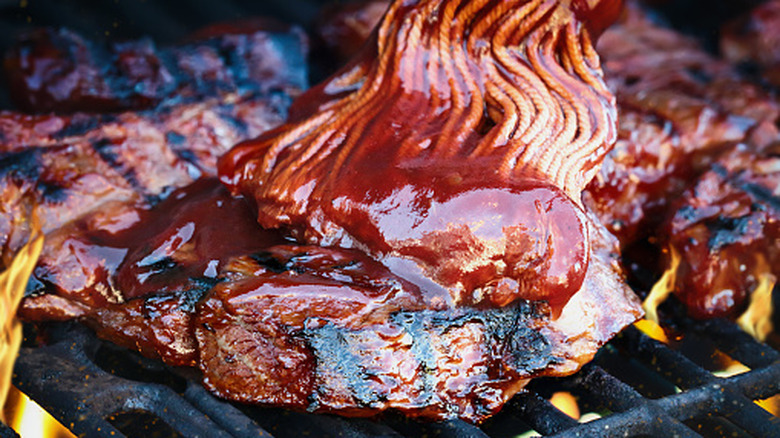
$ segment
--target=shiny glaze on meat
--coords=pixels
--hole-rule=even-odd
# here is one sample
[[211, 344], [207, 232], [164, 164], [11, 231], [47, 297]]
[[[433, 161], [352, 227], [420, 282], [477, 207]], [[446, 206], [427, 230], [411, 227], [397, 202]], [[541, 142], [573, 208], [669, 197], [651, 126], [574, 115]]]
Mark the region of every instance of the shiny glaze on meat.
[[27, 240], [29, 220], [34, 214], [46, 234], [110, 203], [153, 204], [164, 198], [174, 189], [188, 184], [201, 177], [215, 174], [217, 156], [237, 142], [259, 134], [281, 122], [285, 107], [270, 99], [250, 95], [242, 96], [230, 95], [221, 100], [210, 99], [199, 103], [174, 106], [143, 112], [112, 115], [30, 116], [12, 112], [0, 112], [1, 141], [0, 156], [0, 192], [3, 202], [0, 218], [0, 241], [3, 257], [9, 257]]
[[[243, 201], [232, 197], [215, 180], [200, 180], [187, 188], [174, 192], [167, 200], [151, 209], [129, 204], [110, 204], [79, 220], [70, 223], [48, 235], [46, 249], [28, 285], [28, 297], [23, 304], [20, 315], [29, 320], [69, 319], [75, 316], [84, 318], [97, 328], [98, 333], [125, 344], [147, 345], [141, 350], [155, 351], [169, 363], [194, 365], [195, 349], [190, 327], [190, 316], [201, 296], [215, 284], [228, 259], [284, 242], [282, 235], [258, 229], [254, 217]], [[56, 304], [67, 299], [75, 314], [63, 314]], [[146, 342], [139, 342], [138, 337], [147, 338]], [[177, 342], [163, 342], [167, 337]]]
[[653, 235], [671, 210], [670, 201], [675, 199], [725, 150], [739, 142], [761, 145], [774, 141], [778, 134], [775, 122], [780, 114], [777, 103], [760, 87], [745, 80], [733, 66], [706, 52], [696, 40], [657, 23], [634, 2], [627, 5], [624, 16], [615, 26], [605, 31], [597, 47], [602, 57], [607, 83], [616, 96], [619, 115], [618, 138], [615, 147], [606, 158], [600, 171], [586, 189], [584, 196], [585, 204], [598, 214], [600, 219], [621, 241], [624, 247], [640, 239]]
[[220, 177], [235, 191], [257, 200], [259, 222], [265, 227], [291, 227], [299, 240], [322, 245], [361, 248], [439, 299], [454, 304], [503, 306], [519, 298], [548, 300], [557, 311], [581, 287], [590, 252], [579, 194], [598, 168], [614, 139], [615, 117], [614, 102], [602, 81], [598, 58], [590, 42], [617, 14], [619, 2], [493, 1], [427, 1], [392, 3], [376, 34], [358, 59], [297, 102], [288, 124], [258, 139], [238, 146], [220, 161]]
[[[584, 201], [626, 246], [655, 232], [670, 208], [669, 200], [679, 196], [719, 153], [740, 141], [747, 141], [760, 147], [777, 138], [778, 105], [769, 94], [740, 75], [738, 67], [724, 62], [704, 50], [696, 40], [654, 21], [636, 1], [629, 1], [617, 23], [604, 31], [597, 45], [608, 86], [615, 93], [619, 116], [616, 147], [606, 156], [600, 171], [585, 190]], [[356, 24], [371, 19], [379, 21], [377, 1], [366, 4], [345, 4], [334, 10], [328, 10], [331, 22], [320, 26], [321, 37], [331, 46], [337, 45], [353, 55], [369, 37], [368, 25]], [[768, 2], [754, 11], [756, 24], [741, 28], [746, 34], [744, 43], [730, 26], [722, 44], [738, 44], [740, 60], [771, 56], [772, 50], [758, 50], [753, 55], [753, 40], [769, 41], [772, 37], [775, 2]]]

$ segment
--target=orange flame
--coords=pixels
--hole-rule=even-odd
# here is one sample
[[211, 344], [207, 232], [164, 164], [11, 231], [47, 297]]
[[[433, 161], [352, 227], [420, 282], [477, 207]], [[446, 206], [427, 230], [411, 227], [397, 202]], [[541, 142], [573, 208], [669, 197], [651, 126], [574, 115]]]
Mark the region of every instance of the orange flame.
[[8, 404], [5, 410], [6, 416], [9, 420], [8, 425], [19, 433], [22, 438], [76, 438], [73, 434], [36, 403], [12, 386], [9, 393]]
[[760, 277], [758, 285], [751, 295], [750, 299], [750, 303], [747, 309], [737, 320], [738, 325], [746, 332], [761, 342], [765, 341], [768, 335], [773, 331], [772, 316], [773, 311], [772, 296], [772, 292], [776, 284], [776, 280], [772, 274], [765, 274]]
[[33, 230], [29, 241], [17, 254], [4, 272], [0, 273], [0, 406], [4, 405], [10, 387], [11, 375], [22, 337], [21, 324], [15, 317], [16, 311], [23, 296], [29, 278], [41, 252], [43, 244], [43, 236], [33, 221]]
[[780, 417], [780, 395], [776, 395], [767, 399], [759, 400], [755, 401], [755, 403], [775, 416]]
[[643, 308], [646, 314], [646, 319], [658, 324], [659, 320], [657, 310], [658, 306], [665, 301], [674, 289], [677, 276], [677, 272], [681, 259], [679, 253], [670, 245], [669, 250], [671, 257], [670, 265], [659, 280], [655, 283], [647, 297], [643, 303]]
[[576, 420], [580, 419], [580, 410], [576, 399], [570, 392], [555, 392], [549, 401], [555, 407], [567, 415]]
[[642, 332], [651, 338], [664, 343], [669, 343], [669, 339], [664, 330], [658, 323], [649, 319], [642, 319], [634, 323], [634, 326]]

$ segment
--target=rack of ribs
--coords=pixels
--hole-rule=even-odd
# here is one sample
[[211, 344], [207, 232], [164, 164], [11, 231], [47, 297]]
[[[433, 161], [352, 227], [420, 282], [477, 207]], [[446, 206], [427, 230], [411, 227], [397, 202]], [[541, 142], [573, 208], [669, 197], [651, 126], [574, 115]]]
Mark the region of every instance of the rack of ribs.
[[[621, 278], [617, 243], [580, 197], [612, 149], [618, 130], [615, 99], [605, 83], [593, 42], [619, 10], [619, 2], [490, 1], [423, 0], [392, 3], [371, 43], [351, 64], [295, 101], [286, 123], [279, 126], [285, 98], [273, 93], [217, 92], [194, 101], [127, 101], [122, 87], [108, 92], [111, 109], [150, 105], [145, 111], [51, 116], [3, 114], [3, 189], [9, 198], [4, 248], [9, 255], [24, 242], [31, 217], [43, 224], [47, 243], [20, 312], [27, 320], [81, 319], [103, 336], [172, 364], [200, 366], [206, 386], [225, 398], [348, 415], [366, 415], [389, 409], [434, 419], [458, 417], [477, 423], [495, 412], [533, 377], [570, 374], [590, 360], [600, 346], [642, 314], [637, 300]], [[64, 112], [83, 104], [76, 94], [55, 102]], [[219, 156], [219, 176], [237, 198], [213, 178]], [[198, 89], [186, 79], [175, 89]]]

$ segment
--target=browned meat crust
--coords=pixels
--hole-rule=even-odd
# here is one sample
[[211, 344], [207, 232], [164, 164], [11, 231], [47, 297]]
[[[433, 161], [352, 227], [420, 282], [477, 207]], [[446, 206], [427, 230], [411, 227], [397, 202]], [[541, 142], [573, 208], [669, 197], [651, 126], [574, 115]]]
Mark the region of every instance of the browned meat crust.
[[[455, 308], [431, 309], [409, 284], [382, 271], [381, 265], [343, 250], [303, 255], [301, 259], [323, 257], [325, 269], [307, 270], [305, 263], [283, 263], [291, 270], [273, 275], [246, 260], [228, 270], [228, 279], [209, 292], [198, 313], [196, 330], [200, 349], [200, 364], [206, 386], [221, 396], [239, 401], [267, 403], [314, 411], [335, 412], [345, 415], [369, 415], [389, 407], [413, 416], [444, 418], [455, 416], [477, 422], [494, 413], [533, 377], [540, 375], [564, 375], [578, 370], [604, 342], [641, 314], [636, 298], [621, 280], [614, 258], [615, 241], [603, 229], [594, 231], [598, 249], [589, 268], [584, 288], [570, 300], [559, 318], [552, 321], [546, 304], [523, 301], [500, 309]], [[354, 257], [346, 267], [338, 258], [344, 259]], [[375, 285], [365, 285], [368, 278]]]
[[27, 238], [29, 220], [34, 214], [47, 234], [78, 218], [111, 202], [125, 203], [152, 204], [165, 197], [172, 189], [186, 185], [198, 178], [215, 174], [216, 158], [237, 142], [257, 135], [282, 122], [284, 105], [275, 105], [271, 100], [249, 95], [243, 97], [228, 96], [224, 99], [160, 108], [149, 112], [125, 113], [114, 116], [27, 116], [9, 112], [0, 113], [3, 141], [0, 156], [0, 194], [3, 200], [0, 222], [0, 242], [5, 257], [13, 253]]
[[[34, 278], [39, 284], [64, 285], [74, 272], [104, 272], [109, 276], [87, 275], [95, 283], [26, 298], [21, 316], [36, 320], [80, 318], [102, 336], [175, 365], [200, 364], [207, 387], [226, 398], [353, 415], [366, 415], [390, 408], [435, 419], [456, 416], [477, 421], [494, 412], [534, 375], [559, 375], [571, 373], [592, 357], [597, 348], [640, 314], [638, 303], [621, 279], [615, 259], [616, 243], [603, 229], [593, 223], [594, 255], [582, 290], [571, 299], [558, 318], [551, 322], [547, 305], [524, 302], [502, 310], [433, 308], [414, 285], [390, 273], [385, 267], [357, 251], [282, 244], [282, 236], [258, 231], [251, 211], [212, 183], [204, 182], [173, 194], [130, 228], [113, 233], [87, 226], [90, 217], [63, 231], [69, 243], [61, 246], [84, 250], [78, 254], [70, 252], [39, 267]], [[118, 263], [108, 264], [105, 254], [125, 249]], [[183, 238], [182, 230], [195, 223], [190, 236]], [[117, 295], [99, 295], [108, 290]], [[63, 316], [64, 309], [76, 309]], [[209, 273], [209, 263], [217, 262]]]
[[[610, 338], [641, 315], [637, 300], [623, 282], [616, 261], [616, 241], [572, 200], [582, 236], [588, 236], [587, 261], [574, 293], [554, 305], [514, 298], [500, 307], [475, 300], [473, 307], [454, 307], [356, 249], [330, 249], [282, 242], [284, 236], [254, 229], [254, 215], [207, 180], [169, 194], [171, 189], [213, 172], [213, 155], [220, 152], [222, 129], [213, 130], [211, 147], [201, 149], [186, 133], [168, 134], [180, 120], [159, 109], [154, 112], [96, 119], [23, 117], [11, 113], [5, 122], [19, 146], [11, 144], [5, 154], [15, 160], [23, 153], [34, 157], [10, 169], [5, 185], [18, 196], [19, 218], [39, 203], [49, 242], [22, 308], [22, 316], [35, 320], [80, 318], [108, 338], [177, 365], [200, 364], [207, 387], [228, 398], [351, 415], [366, 415], [390, 408], [429, 418], [459, 417], [476, 422], [495, 412], [532, 377], [573, 373]], [[66, 213], [56, 210], [62, 201], [29, 176], [52, 173], [51, 185], [64, 178], [61, 197], [71, 203]], [[79, 133], [64, 136], [54, 125], [66, 126], [75, 119], [86, 121]], [[194, 110], [189, 104], [164, 109], [172, 114], [208, 113], [209, 107]], [[219, 115], [206, 118], [205, 126], [232, 129]], [[98, 197], [85, 182], [105, 173]], [[47, 128], [30, 135], [23, 125], [40, 124]], [[23, 236], [25, 231], [13, 222], [10, 235]], [[544, 186], [555, 202], [565, 195]], [[227, 112], [240, 108], [241, 94]], [[67, 167], [75, 159], [85, 165]], [[6, 247], [13, 248], [16, 240], [9, 238]], [[184, 152], [175, 150], [178, 139]]]
[[694, 40], [653, 22], [636, 5], [628, 4], [623, 20], [605, 32], [598, 44], [608, 84], [616, 94], [620, 122], [616, 146], [605, 160], [600, 172], [587, 188], [584, 199], [610, 231], [617, 235], [623, 244], [627, 244], [657, 228], [669, 208], [669, 200], [675, 198], [725, 149], [739, 142], [748, 141], [755, 144], [765, 144], [777, 138], [778, 105], [765, 91], [741, 78], [734, 67], [706, 53]]
[[180, 102], [196, 102], [209, 97], [247, 91], [264, 93], [277, 92], [294, 95], [307, 87], [306, 68], [307, 39], [300, 29], [274, 25], [262, 20], [254, 20], [230, 26], [224, 25], [198, 33], [187, 43], [176, 46], [159, 48], [149, 39], [102, 44], [94, 42], [66, 29], [40, 29], [22, 37], [17, 45], [5, 56], [4, 65], [12, 99], [19, 108], [32, 112], [113, 111], [148, 108], [168, 99], [175, 99]]
[[[4, 201], [0, 224], [4, 257], [8, 257], [27, 239], [29, 220], [34, 216], [46, 234], [46, 246], [29, 285], [21, 315], [30, 320], [61, 320], [79, 317], [104, 337], [177, 365], [195, 365], [195, 344], [190, 322], [196, 301], [215, 281], [217, 267], [192, 245], [180, 249], [153, 237], [171, 238], [185, 222], [161, 216], [131, 232], [134, 224], [149, 219], [149, 209], [168, 197], [177, 188], [215, 174], [216, 158], [235, 143], [258, 135], [283, 121], [291, 95], [297, 95], [306, 84], [306, 40], [299, 30], [251, 19], [240, 24], [211, 26], [192, 36], [189, 43], [159, 50], [150, 40], [115, 43], [103, 48], [67, 30], [41, 30], [28, 36], [6, 57], [6, 71], [16, 86], [21, 105], [32, 110], [110, 110], [159, 104], [155, 110], [114, 114], [28, 115], [11, 112], [0, 113], [0, 188]], [[221, 225], [255, 232], [242, 244], [218, 246], [228, 252], [255, 245], [258, 239], [268, 245], [267, 233], [256, 232], [252, 216], [236, 214], [244, 205], [226, 196], [197, 201]], [[148, 245], [132, 253], [120, 243], [122, 237]], [[165, 212], [175, 211], [176, 198], [161, 203]], [[184, 270], [170, 252], [179, 258], [190, 257]], [[201, 237], [220, 233], [198, 232]], [[224, 235], [217, 242], [232, 241]], [[226, 231], [210, 222], [211, 228]]]
[[681, 256], [676, 293], [687, 305], [690, 312], [699, 317], [737, 316], [743, 309], [746, 299], [764, 275], [780, 276], [780, 148], [776, 145], [759, 152], [743, 145], [734, 149], [713, 164], [712, 169], [701, 176], [693, 187], [685, 192], [676, 204], [676, 212], [666, 225], [668, 244]]

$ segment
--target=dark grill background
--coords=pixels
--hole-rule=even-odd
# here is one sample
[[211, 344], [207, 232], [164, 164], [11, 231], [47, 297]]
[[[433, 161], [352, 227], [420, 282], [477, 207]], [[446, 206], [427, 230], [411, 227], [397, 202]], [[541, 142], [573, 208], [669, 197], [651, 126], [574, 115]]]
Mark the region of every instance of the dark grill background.
[[[28, 340], [15, 369], [15, 384], [78, 435], [101, 437], [133, 436], [160, 437], [245, 437], [266, 436], [289, 437], [425, 437], [513, 437], [533, 429], [546, 436], [576, 437], [643, 436], [780, 437], [780, 420], [751, 402], [780, 393], [780, 352], [757, 342], [726, 321], [695, 323], [684, 318], [674, 302], [666, 306], [676, 330], [685, 335], [671, 347], [653, 340], [631, 327], [601, 350], [594, 361], [576, 375], [562, 379], [537, 379], [529, 387], [530, 391], [516, 397], [502, 412], [478, 428], [459, 421], [435, 424], [415, 422], [390, 413], [374, 420], [351, 419], [232, 404], [214, 398], [200, 386], [196, 370], [170, 368], [95, 338], [91, 332], [75, 324], [59, 324], [48, 327], [49, 345], [33, 348], [35, 336], [27, 326]], [[255, 15], [271, 16], [310, 27], [322, 2], [311, 0], [191, 0], [185, 1], [119, 0], [90, 1], [79, 0], [0, 0], [0, 51], [8, 47], [17, 34], [33, 26], [68, 26], [91, 38], [131, 38], [149, 35], [161, 44], [176, 41], [194, 29], [213, 22]], [[678, 28], [698, 34], [712, 48], [715, 25], [758, 2], [731, 2], [675, 1], [660, 5], [661, 14]], [[575, 394], [582, 412], [599, 412], [604, 418], [581, 426], [547, 402], [553, 392], [562, 390]], [[710, 372], [724, 363], [724, 354], [750, 367], [750, 372], [722, 380]], [[10, 108], [6, 90], [0, 86], [0, 108]], [[14, 432], [0, 424], [0, 437], [15, 436]], [[707, 16], [694, 14], [705, 4]]]

